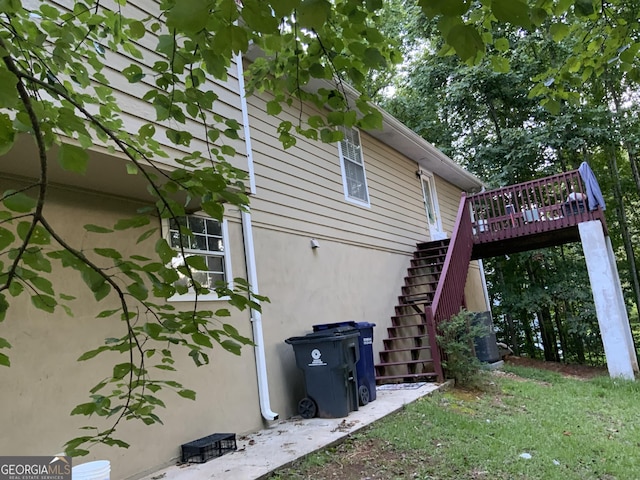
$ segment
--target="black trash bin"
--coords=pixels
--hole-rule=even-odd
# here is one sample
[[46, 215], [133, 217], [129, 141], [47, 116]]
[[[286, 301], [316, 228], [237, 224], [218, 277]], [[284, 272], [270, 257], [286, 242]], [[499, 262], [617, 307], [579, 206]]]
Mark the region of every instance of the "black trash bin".
[[358, 380], [358, 395], [359, 405], [363, 406], [376, 399], [376, 390], [375, 367], [373, 349], [373, 328], [377, 324], [366, 322], [345, 321], [336, 323], [313, 325], [314, 332], [328, 330], [343, 327], [351, 327], [356, 329], [360, 332], [359, 343], [359, 359], [356, 365], [357, 376]]
[[298, 413], [304, 418], [312, 418], [316, 416], [323, 418], [333, 418], [346, 417], [350, 411], [358, 410], [358, 397], [356, 364], [359, 359], [358, 339], [360, 332], [352, 327], [342, 327], [333, 329], [311, 333], [305, 336], [288, 338], [285, 342], [293, 346], [297, 365], [304, 372], [306, 395], [298, 404]]
[[484, 327], [485, 331], [483, 336], [475, 337], [474, 342], [476, 352], [476, 356], [480, 362], [487, 363], [493, 363], [499, 361], [501, 357], [498, 349], [496, 337], [492, 321], [491, 312], [487, 311], [483, 312], [473, 312], [472, 324], [476, 325], [480, 325]]

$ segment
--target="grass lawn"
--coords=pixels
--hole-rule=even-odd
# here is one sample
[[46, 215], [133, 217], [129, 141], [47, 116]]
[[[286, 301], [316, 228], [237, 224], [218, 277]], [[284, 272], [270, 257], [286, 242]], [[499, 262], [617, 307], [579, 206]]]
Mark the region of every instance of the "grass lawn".
[[504, 371], [487, 374], [478, 390], [451, 389], [419, 400], [403, 410], [380, 421], [338, 446], [316, 453], [273, 475], [272, 480], [315, 479], [371, 480], [376, 479], [576, 479], [625, 480], [640, 479], [640, 383], [599, 377], [587, 380], [566, 377], [557, 373], [518, 366], [506, 366]]

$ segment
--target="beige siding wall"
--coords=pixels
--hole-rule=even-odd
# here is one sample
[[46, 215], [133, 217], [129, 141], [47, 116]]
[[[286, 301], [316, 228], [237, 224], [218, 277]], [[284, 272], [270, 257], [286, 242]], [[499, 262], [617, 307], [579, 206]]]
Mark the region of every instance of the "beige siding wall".
[[[161, 30], [156, 34], [149, 33], [139, 41], [138, 46], [144, 59], [136, 59], [125, 51], [114, 52], [105, 47], [105, 68], [102, 73], [109, 79], [117, 102], [122, 109], [123, 131], [137, 132], [142, 125], [151, 121], [158, 127], [154, 137], [162, 146], [168, 157], [154, 159], [158, 164], [175, 165], [173, 159], [182, 157], [194, 151], [207, 152], [206, 131], [202, 124], [188, 119], [185, 125], [178, 124], [174, 121], [154, 122], [156, 115], [154, 107], [141, 99], [148, 91], [156, 88], [154, 81], [157, 73], [152, 70], [154, 63], [162, 58], [154, 52], [158, 42], [158, 36], [167, 32]], [[225, 82], [209, 81], [200, 88], [204, 90], [211, 90], [219, 97], [214, 106], [214, 111], [209, 113], [212, 125], [211, 115], [215, 113], [242, 123], [242, 118], [236, 65], [232, 64], [228, 70], [228, 77]], [[122, 7], [112, 1], [101, 2], [101, 7], [122, 11], [124, 15], [144, 21], [158, 14], [157, 3], [153, 0], [146, 0], [138, 2], [128, 2]], [[191, 147], [177, 146], [168, 140], [163, 130], [167, 127], [188, 130], [193, 136]], [[245, 144], [243, 139], [233, 140], [220, 136], [225, 140], [218, 140], [217, 145], [224, 143], [233, 147], [239, 152], [235, 158], [230, 159], [236, 167], [246, 169], [247, 165]], [[131, 64], [139, 65], [146, 75], [141, 82], [131, 83], [119, 72]], [[69, 11], [73, 9], [74, 2], [70, 0], [47, 0], [62, 11]], [[37, 8], [41, 2], [37, 0], [25, 0], [24, 4], [25, 8]], [[93, 95], [93, 90], [89, 88], [89, 93]], [[90, 106], [88, 110], [98, 110]]]
[[[304, 379], [295, 364], [294, 349], [283, 341], [287, 338], [310, 332], [313, 324], [352, 321], [374, 322], [374, 350], [376, 363], [400, 294], [410, 257], [418, 243], [429, 239], [420, 181], [416, 174], [418, 165], [365, 132], [360, 133], [371, 207], [356, 206], [345, 199], [337, 145], [298, 139], [297, 145], [283, 152], [275, 137], [277, 120], [264, 114], [266, 98], [251, 97], [248, 101], [257, 191], [251, 201], [260, 292], [270, 297], [271, 303], [264, 305], [263, 320], [272, 408], [285, 417], [295, 414], [297, 401], [304, 395]], [[436, 176], [436, 189], [444, 228], [449, 235], [454, 227], [460, 199], [460, 189]], [[477, 285], [478, 272], [476, 267], [470, 272], [467, 298], [483, 296]], [[282, 113], [280, 119], [297, 122], [299, 110]], [[319, 240], [320, 247], [314, 250], [309, 246], [312, 238]], [[305, 106], [302, 115], [318, 113]]]
[[449, 237], [450, 236], [454, 228], [461, 198], [461, 190], [450, 183], [436, 176], [435, 181], [437, 197], [442, 221], [442, 227]]
[[[313, 324], [352, 320], [376, 323], [374, 351], [380, 351], [415, 244], [429, 239], [417, 164], [364, 132], [361, 139], [371, 206], [361, 207], [345, 200], [337, 145], [299, 139], [297, 146], [284, 151], [277, 139], [276, 120], [265, 115], [265, 98], [251, 97], [249, 110], [257, 191], [251, 202], [260, 293], [268, 296], [272, 302], [264, 304], [263, 323], [272, 408], [284, 418], [294, 415], [303, 391], [302, 373], [296, 369], [292, 348], [283, 340], [310, 331]], [[112, 319], [95, 320], [96, 313], [114, 306], [112, 297], [98, 304], [86, 300], [85, 287], [79, 278], [56, 270], [52, 275], [61, 290], [78, 295], [73, 319], [60, 314], [45, 315], [26, 302], [14, 304], [0, 333], [12, 343], [12, 367], [3, 372], [7, 395], [0, 396], [0, 424], [10, 433], [0, 438], [0, 452], [6, 455], [37, 455], [60, 452], [65, 441], [81, 433], [77, 428], [87, 423], [84, 419], [68, 415], [75, 404], [83, 402], [90, 388], [109, 373], [113, 358], [97, 358], [80, 364], [75, 361], [84, 351], [97, 347], [104, 338], [120, 335], [122, 324]], [[216, 348], [209, 366], [195, 368], [189, 360], [180, 361], [180, 381], [199, 393], [196, 403], [164, 394], [167, 409], [160, 413], [165, 426], [144, 427], [129, 423], [122, 426], [122, 438], [133, 446], [128, 450], [96, 448], [88, 459], [105, 458], [112, 460], [112, 478], [129, 478], [173, 461], [181, 443], [215, 432], [230, 431], [240, 434], [263, 427], [258, 401], [253, 350], [245, 346], [240, 358]], [[109, 225], [134, 211], [140, 204], [126, 198], [137, 197], [138, 182], [130, 185], [121, 161], [105, 167], [112, 158], [95, 154], [82, 185], [105, 192], [127, 184], [118, 193], [127, 197], [106, 196], [85, 190], [59, 189], [51, 195], [47, 213], [63, 234], [83, 247], [108, 246], [149, 255], [156, 237], [135, 248], [136, 231], [101, 237], [88, 236], [81, 227], [88, 222]], [[134, 131], [156, 114], [139, 99], [150, 84], [131, 85], [114, 74], [132, 60], [123, 54], [110, 53], [108, 75], [113, 75], [117, 98], [123, 107], [126, 129]], [[241, 121], [241, 106], [235, 69], [231, 68], [228, 82], [209, 84], [220, 97], [217, 113]], [[451, 234], [460, 198], [460, 189], [436, 177], [438, 201], [445, 231]], [[244, 276], [245, 268], [239, 212], [229, 211], [231, 253], [234, 276]], [[249, 314], [235, 312], [229, 321], [245, 335], [251, 337]], [[147, 72], [155, 62], [152, 38], [142, 45], [146, 59], [140, 66]], [[171, 146], [159, 124], [157, 138], [173, 158], [188, 152]], [[467, 283], [467, 302], [479, 297], [477, 268]], [[204, 130], [194, 123], [188, 125], [196, 140], [190, 150], [203, 150]], [[139, 17], [147, 16], [153, 3], [149, 0], [126, 6]], [[246, 167], [246, 154], [243, 141], [231, 143], [239, 151], [235, 164]], [[33, 152], [22, 146], [12, 159], [16, 165], [23, 154], [32, 159]], [[280, 117], [297, 123], [299, 111], [284, 112]], [[57, 172], [56, 182], [73, 184], [65, 172]], [[319, 241], [320, 249], [310, 249], [311, 237]], [[304, 105], [302, 116], [318, 113]], [[72, 2], [60, 0], [57, 4], [63, 8]], [[216, 302], [211, 308], [223, 307], [224, 303]], [[27, 170], [12, 173], [29, 175]]]
[[[324, 239], [330, 239], [354, 245], [406, 254], [413, 251], [416, 243], [427, 239], [426, 222], [419, 181], [416, 176], [417, 165], [363, 132], [361, 140], [370, 199], [370, 208], [350, 203], [345, 199], [337, 144], [327, 144], [300, 139], [295, 147], [283, 151], [277, 140], [275, 120], [265, 114], [265, 100], [252, 96], [249, 108], [257, 193], [252, 200], [255, 226]], [[282, 114], [281, 119], [297, 122], [297, 111], [288, 115]], [[312, 113], [305, 108], [303, 114]]]
[[[124, 324], [115, 316], [103, 319], [95, 318], [100, 311], [118, 307], [114, 293], [97, 304], [77, 273], [56, 268], [49, 276], [58, 292], [75, 295], [78, 299], [70, 304], [75, 316], [70, 318], [61, 309], [50, 315], [34, 308], [27, 297], [13, 300], [0, 332], [14, 347], [7, 352], [11, 359], [11, 367], [2, 369], [2, 394], [0, 398], [0, 423], [5, 434], [0, 435], [0, 451], [4, 455], [45, 455], [61, 452], [66, 441], [86, 433], [80, 427], [98, 420], [69, 415], [75, 405], [89, 401], [89, 390], [104, 378], [110, 376], [114, 365], [128, 360], [123, 356], [105, 354], [84, 362], [75, 361], [81, 354], [102, 345], [105, 338], [125, 335]], [[253, 348], [244, 346], [240, 358], [217, 347], [210, 355], [211, 364], [197, 368], [184, 351], [174, 350], [178, 372], [175, 376], [151, 369], [156, 378], [176, 379], [197, 392], [197, 401], [186, 400], [168, 390], [159, 395], [168, 407], [157, 412], [165, 425], [146, 426], [136, 422], [123, 422], [118, 428], [118, 437], [132, 444], [129, 449], [94, 447], [88, 457], [77, 459], [77, 463], [98, 459], [109, 459], [112, 466], [111, 479], [123, 479], [175, 461], [181, 444], [215, 432], [246, 432], [256, 430], [262, 425], [258, 403]], [[137, 254], [152, 256], [156, 235], [140, 246], [135, 244], [141, 231], [126, 231], [113, 234], [92, 234], [83, 230], [85, 224], [113, 225], [117, 220], [134, 214], [141, 204], [126, 199], [75, 190], [51, 189], [45, 213], [55, 229], [75, 247], [89, 251], [97, 246], [114, 248], [126, 255]], [[241, 231], [237, 213], [230, 212], [228, 219], [233, 272], [239, 275], [245, 271]], [[226, 322], [233, 324], [244, 336], [252, 337], [248, 312], [235, 312]], [[214, 309], [226, 307], [226, 302], [204, 302], [202, 309]], [[17, 188], [20, 184], [2, 179], [0, 189]], [[98, 422], [98, 426], [107, 427], [109, 422]]]
[[346, 321], [369, 322], [377, 324], [374, 330], [374, 351], [379, 351], [393, 312], [408, 263], [404, 256], [393, 253], [326, 239], [320, 241], [320, 248], [311, 250], [308, 236], [262, 228], [254, 230], [261, 293], [268, 295], [271, 301], [263, 307], [263, 324], [272, 408], [284, 418], [297, 414], [297, 402], [305, 395], [302, 373], [296, 366], [293, 348], [284, 342], [287, 338], [306, 334], [312, 330], [312, 325]]

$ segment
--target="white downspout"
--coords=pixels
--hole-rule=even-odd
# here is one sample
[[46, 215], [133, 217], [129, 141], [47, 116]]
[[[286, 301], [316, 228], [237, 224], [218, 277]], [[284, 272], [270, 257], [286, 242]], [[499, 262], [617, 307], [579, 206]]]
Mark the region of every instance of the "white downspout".
[[[261, 311], [250, 309], [251, 320], [252, 324], [257, 378], [259, 399], [261, 413], [264, 419], [271, 421], [278, 419], [279, 415], [271, 410], [263, 336]], [[251, 194], [255, 194], [256, 190], [249, 122], [244, 83], [243, 60], [241, 55], [236, 55], [236, 61], [242, 114], [248, 167], [250, 190]], [[248, 210], [241, 212], [243, 239], [245, 251], [245, 260], [248, 280], [252, 293], [259, 295], [252, 227], [251, 214]]]
[[[278, 419], [279, 415], [271, 410], [264, 346], [261, 311], [250, 309], [253, 332], [253, 339], [255, 346], [255, 357], [261, 413], [266, 420], [271, 421]], [[251, 219], [251, 214], [245, 211], [241, 212], [248, 280], [252, 293], [258, 294], [257, 275], [255, 265], [255, 257]]]

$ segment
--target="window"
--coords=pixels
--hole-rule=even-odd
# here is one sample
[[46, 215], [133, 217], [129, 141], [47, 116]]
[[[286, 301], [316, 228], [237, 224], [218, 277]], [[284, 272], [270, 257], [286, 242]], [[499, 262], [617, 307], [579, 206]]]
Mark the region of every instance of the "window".
[[[195, 271], [193, 275], [194, 279], [207, 289], [211, 290], [210, 294], [199, 296], [200, 300], [209, 300], [218, 298], [213, 290], [221, 281], [231, 287], [231, 268], [228, 250], [228, 236], [226, 219], [222, 223], [208, 217], [193, 215], [182, 217], [177, 220], [171, 219], [168, 223], [168, 243], [179, 252], [172, 262], [173, 266], [183, 265], [182, 253], [179, 253], [181, 235], [185, 256], [198, 255], [204, 257], [207, 267], [207, 271]], [[180, 300], [189, 301], [195, 299], [195, 294], [175, 295], [171, 300]], [[190, 279], [184, 276], [176, 283], [189, 286]], [[190, 230], [191, 234], [185, 234], [184, 229]]]
[[339, 149], [345, 197], [349, 201], [368, 207], [370, 205], [364, 164], [360, 141], [359, 132], [354, 129], [343, 129], [344, 139], [339, 142]]

